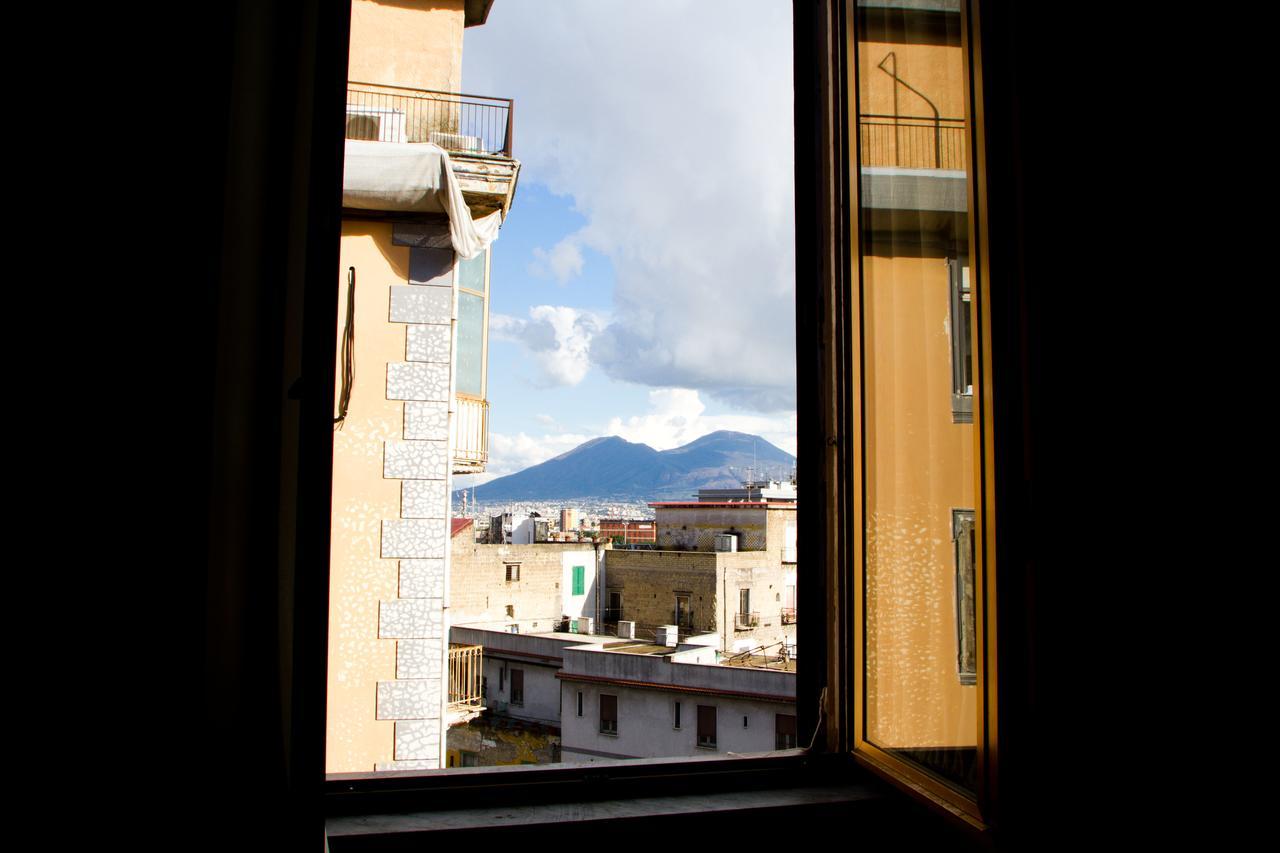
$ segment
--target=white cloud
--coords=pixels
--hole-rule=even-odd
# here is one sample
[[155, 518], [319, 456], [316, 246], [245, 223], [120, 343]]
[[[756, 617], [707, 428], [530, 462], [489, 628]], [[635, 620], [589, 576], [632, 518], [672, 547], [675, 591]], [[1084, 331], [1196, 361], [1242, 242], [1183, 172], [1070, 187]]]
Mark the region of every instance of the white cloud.
[[604, 324], [604, 318], [595, 313], [565, 306], [538, 305], [530, 308], [528, 320], [493, 313], [490, 318], [490, 333], [494, 338], [519, 343], [527, 350], [539, 371], [538, 384], [544, 387], [577, 385], [585, 377], [589, 367], [588, 349], [592, 339]]
[[581, 251], [574, 239], [570, 237], [559, 241], [549, 252], [539, 247], [533, 249], [534, 261], [529, 264], [528, 271], [531, 275], [544, 278], [552, 277], [562, 284], [581, 273], [584, 261]]
[[523, 161], [522, 180], [545, 184], [555, 193], [569, 196], [587, 224], [549, 250], [535, 254], [535, 271], [564, 282], [580, 272], [583, 247], [608, 256], [616, 275], [612, 319], [589, 339], [589, 358], [613, 378], [654, 386], [692, 388], [762, 412], [794, 409], [794, 229], [790, 5], [784, 0], [671, 0], [644, 4], [626, 0], [559, 0], [549, 3], [496, 3], [486, 26], [467, 30], [464, 63], [465, 88], [516, 98], [516, 155]]
[[706, 407], [696, 390], [679, 388], [652, 390], [649, 395], [651, 412], [626, 419], [612, 418], [605, 430], [605, 435], [617, 435], [630, 441], [647, 444], [657, 450], [666, 450], [684, 445], [712, 432], [729, 430], [758, 435], [790, 454], [796, 455], [796, 416], [794, 411], [775, 415], [704, 415]]

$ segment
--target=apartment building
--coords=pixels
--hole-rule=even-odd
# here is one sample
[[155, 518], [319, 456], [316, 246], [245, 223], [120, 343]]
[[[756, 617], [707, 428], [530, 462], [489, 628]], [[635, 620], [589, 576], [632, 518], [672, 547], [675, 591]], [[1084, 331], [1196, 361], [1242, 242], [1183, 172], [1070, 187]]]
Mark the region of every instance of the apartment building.
[[606, 558], [606, 625], [634, 621], [638, 636], [651, 636], [660, 625], [675, 624], [683, 636], [701, 633], [716, 634], [722, 651], [733, 653], [764, 647], [792, 655], [796, 653], [797, 599], [796, 501], [701, 501], [653, 503], [656, 545], [653, 549], [611, 550]]
[[477, 542], [465, 532], [451, 540], [450, 577], [448, 604], [449, 624], [454, 625], [480, 623], [513, 626], [520, 632], [553, 630], [563, 620], [585, 618], [598, 620], [603, 595], [599, 581], [607, 548], [589, 543], [568, 543], [494, 544]]
[[765, 752], [796, 747], [795, 662], [772, 658], [772, 669], [763, 658], [727, 666], [717, 662], [716, 635], [696, 637], [678, 646], [623, 640], [593, 638], [593, 643], [565, 647], [558, 677], [561, 683], [561, 752], [565, 763], [591, 763], [604, 760]]
[[[673, 633], [668, 642], [656, 643], [619, 637], [560, 632], [511, 633], [498, 628], [458, 625], [451, 629], [451, 643], [484, 649], [484, 714], [482, 723], [450, 727], [449, 749], [458, 767], [466, 756], [469, 765], [480, 766], [529, 762], [591, 763], [602, 760], [765, 752], [796, 747], [795, 660], [758, 655], [720, 663], [716, 635], [696, 636], [677, 644]], [[479, 732], [490, 732], [486, 745]]]
[[474, 700], [474, 688], [454, 696], [445, 684], [451, 660], [446, 613], [452, 536], [450, 502], [453, 474], [483, 472], [487, 459], [486, 351], [491, 246], [511, 205], [520, 168], [511, 151], [512, 106], [509, 101], [460, 95], [463, 29], [483, 24], [491, 4], [448, 0], [396, 3], [358, 1], [352, 4], [340, 263], [335, 297], [338, 303], [330, 590], [327, 768], [330, 772], [439, 768], [450, 703]]

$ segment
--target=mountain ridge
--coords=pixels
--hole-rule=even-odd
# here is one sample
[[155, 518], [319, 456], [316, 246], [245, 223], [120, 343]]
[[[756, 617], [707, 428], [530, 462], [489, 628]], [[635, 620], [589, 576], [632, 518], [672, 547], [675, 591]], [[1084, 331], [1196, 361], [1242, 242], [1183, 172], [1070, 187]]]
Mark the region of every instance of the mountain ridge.
[[782, 469], [788, 474], [796, 458], [759, 436], [722, 429], [700, 437], [679, 447], [659, 452], [646, 444], [630, 442], [618, 436], [599, 436], [549, 460], [467, 490], [480, 503], [594, 498], [633, 501], [691, 498], [699, 488], [729, 488], [740, 484], [741, 478], [736, 472], [763, 465]]

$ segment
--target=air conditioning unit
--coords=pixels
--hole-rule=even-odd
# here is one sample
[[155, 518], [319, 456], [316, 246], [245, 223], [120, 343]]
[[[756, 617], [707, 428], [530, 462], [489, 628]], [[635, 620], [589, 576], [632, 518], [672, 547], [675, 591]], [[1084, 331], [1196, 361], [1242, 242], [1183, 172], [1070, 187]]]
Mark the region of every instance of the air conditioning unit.
[[618, 621], [616, 634], [619, 639], [635, 639], [635, 629], [636, 623], [633, 621]]
[[717, 534], [715, 537], [715, 551], [720, 552], [737, 552], [737, 534]]
[[679, 634], [677, 625], [664, 625], [657, 628], [655, 634], [655, 644], [662, 646], [673, 647], [677, 646], [679, 641], [678, 634]]
[[429, 135], [429, 141], [434, 144], [449, 151], [458, 151], [481, 154], [488, 153], [483, 150], [481, 138], [477, 137], [439, 131], [432, 131]]
[[574, 620], [577, 629], [576, 633], [591, 635], [593, 634], [594, 622], [593, 618], [587, 617], [581, 617]]
[[406, 141], [405, 118], [403, 111], [384, 107], [346, 104], [346, 138], [351, 139], [402, 143]]

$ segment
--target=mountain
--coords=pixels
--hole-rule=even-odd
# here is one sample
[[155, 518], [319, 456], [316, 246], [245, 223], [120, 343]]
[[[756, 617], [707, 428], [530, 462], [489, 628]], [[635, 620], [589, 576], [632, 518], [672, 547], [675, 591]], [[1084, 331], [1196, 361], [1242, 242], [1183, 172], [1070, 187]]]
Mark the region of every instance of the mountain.
[[767, 474], [789, 476], [796, 458], [758, 436], [721, 430], [674, 449], [661, 451], [614, 436], [594, 439], [548, 461], [476, 487], [473, 496], [481, 504], [592, 497], [622, 501], [677, 500], [691, 498], [699, 488], [728, 488], [738, 486], [754, 464], [757, 479]]

